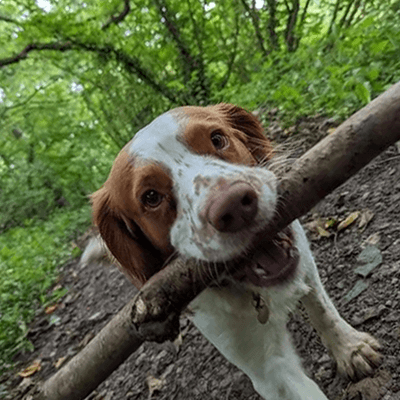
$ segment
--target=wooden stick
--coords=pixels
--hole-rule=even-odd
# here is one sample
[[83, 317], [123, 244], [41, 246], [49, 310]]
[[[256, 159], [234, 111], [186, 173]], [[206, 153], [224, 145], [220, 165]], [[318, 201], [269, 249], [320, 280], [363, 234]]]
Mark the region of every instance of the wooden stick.
[[131, 323], [131, 310], [134, 303], [134, 298], [104, 327], [89, 344], [54, 375], [47, 380], [41, 388], [35, 393], [33, 398], [39, 400], [79, 400], [83, 399], [88, 395], [130, 356], [144, 342], [140, 338], [135, 329]]
[[[367, 164], [389, 146], [400, 140], [400, 81], [364, 108], [356, 113], [337, 128], [335, 132], [322, 140], [295, 162], [290, 170], [280, 181], [278, 205], [273, 218], [258, 237], [258, 242], [253, 243], [254, 247], [260, 242], [273, 237], [290, 223], [307, 212], [322, 199]], [[210, 268], [201, 268], [193, 261], [185, 263], [177, 263], [164, 269], [151, 278], [140, 290], [132, 312], [132, 320], [136, 327], [148, 335], [152, 330], [152, 324], [158, 327], [162, 320], [172, 312], [179, 313], [203, 290], [208, 286], [213, 279], [209, 272]], [[213, 265], [213, 273], [218, 276], [225, 272], [233, 273], [240, 263], [240, 259], [233, 262]], [[156, 330], [155, 328], [152, 335], [153, 341]]]

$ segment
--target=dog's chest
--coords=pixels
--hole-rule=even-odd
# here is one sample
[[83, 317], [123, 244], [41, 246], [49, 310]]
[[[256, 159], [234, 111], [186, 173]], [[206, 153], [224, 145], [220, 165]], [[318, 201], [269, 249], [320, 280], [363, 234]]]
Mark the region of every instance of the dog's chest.
[[299, 266], [296, 275], [288, 282], [282, 285], [275, 286], [268, 288], [262, 288], [247, 284], [231, 284], [221, 287], [211, 287], [202, 292], [190, 305], [194, 313], [194, 323], [201, 321], [202, 326], [205, 324], [211, 326], [214, 324], [229, 327], [235, 330], [235, 326], [244, 324], [253, 325], [264, 325], [265, 329], [278, 329], [287, 322], [288, 314], [295, 309], [300, 299], [309, 292], [309, 287], [304, 281], [305, 271]]

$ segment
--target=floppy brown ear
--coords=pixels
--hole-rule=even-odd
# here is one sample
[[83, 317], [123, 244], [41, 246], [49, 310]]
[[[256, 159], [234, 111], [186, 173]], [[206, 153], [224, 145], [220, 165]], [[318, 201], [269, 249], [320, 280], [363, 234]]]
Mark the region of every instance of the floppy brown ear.
[[213, 107], [215, 107], [227, 117], [229, 122], [233, 128], [245, 133], [248, 138], [248, 146], [255, 159], [260, 163], [272, 157], [273, 153], [272, 145], [269, 140], [264, 134], [264, 130], [259, 120], [254, 115], [242, 108], [231, 104], [221, 103]]
[[126, 218], [120, 210], [113, 208], [111, 199], [106, 187], [103, 187], [91, 196], [92, 203], [94, 224], [98, 227], [100, 234], [110, 251], [119, 263], [124, 273], [134, 285], [138, 288], [142, 287], [144, 283], [162, 267], [163, 261], [158, 251], [152, 245], [144, 235], [138, 226], [133, 221]]

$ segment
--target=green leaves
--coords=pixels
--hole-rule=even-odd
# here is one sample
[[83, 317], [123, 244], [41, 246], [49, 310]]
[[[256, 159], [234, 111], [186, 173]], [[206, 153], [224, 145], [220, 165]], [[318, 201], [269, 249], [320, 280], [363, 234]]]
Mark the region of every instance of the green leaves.
[[355, 93], [360, 101], [364, 104], [368, 104], [371, 100], [370, 86], [367, 81], [364, 83], [357, 83], [355, 86]]
[[57, 273], [55, 267], [70, 258], [75, 251], [71, 246], [70, 241], [78, 229], [82, 229], [88, 225], [90, 220], [90, 211], [88, 206], [76, 211], [69, 211], [63, 210], [52, 215], [50, 221], [33, 224], [30, 220], [25, 227], [14, 228], [0, 235], [0, 274], [2, 278], [0, 282], [0, 373], [6, 366], [13, 354], [23, 349], [31, 349], [32, 345], [26, 340], [27, 327], [37, 308], [44, 308], [49, 302], [57, 300], [66, 291], [62, 289], [48, 294], [48, 290], [53, 283]]
[[393, 22], [399, 19], [399, 16], [391, 11], [388, 4], [379, 3], [379, 8], [370, 12], [363, 20], [360, 16], [360, 23], [355, 23], [347, 29], [333, 29], [331, 36], [324, 40], [324, 29], [320, 27], [320, 34], [313, 28], [320, 24], [320, 20], [308, 20], [310, 29], [303, 39], [303, 45], [293, 55], [282, 52], [270, 56], [260, 72], [252, 75], [252, 81], [238, 90], [224, 90], [225, 99], [245, 105], [262, 103], [273, 108], [279, 108], [289, 123], [293, 123], [296, 118], [320, 113], [336, 116], [343, 120], [350, 114], [369, 102], [384, 90], [387, 83], [394, 83], [400, 79], [400, 32]]

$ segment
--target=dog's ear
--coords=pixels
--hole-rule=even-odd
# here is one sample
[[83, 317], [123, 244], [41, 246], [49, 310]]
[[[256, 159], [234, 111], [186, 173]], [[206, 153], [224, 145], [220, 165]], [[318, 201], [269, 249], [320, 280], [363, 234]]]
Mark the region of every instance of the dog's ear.
[[233, 128], [245, 133], [248, 138], [248, 146], [255, 159], [260, 163], [271, 158], [273, 154], [272, 146], [268, 138], [265, 136], [263, 128], [256, 116], [242, 108], [232, 104], [220, 103], [214, 107], [225, 116]]
[[131, 220], [124, 216], [123, 212], [113, 207], [111, 197], [108, 192], [107, 187], [104, 186], [91, 196], [94, 223], [98, 228], [101, 236], [105, 242], [109, 250], [119, 263], [122, 270], [132, 283], [138, 288], [142, 287], [145, 282], [153, 275], [161, 269], [163, 262], [159, 252], [155, 249], [136, 224]]

